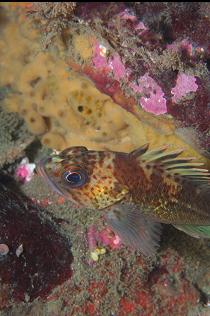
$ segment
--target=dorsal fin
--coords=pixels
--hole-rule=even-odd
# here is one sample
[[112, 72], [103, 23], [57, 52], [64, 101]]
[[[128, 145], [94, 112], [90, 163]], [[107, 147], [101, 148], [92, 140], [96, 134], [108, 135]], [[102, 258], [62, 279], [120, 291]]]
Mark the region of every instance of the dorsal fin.
[[59, 157], [64, 158], [68, 157], [69, 156], [77, 154], [77, 153], [80, 154], [83, 152], [83, 153], [88, 151], [88, 149], [86, 147], [82, 146], [73, 146], [75, 147], [70, 147], [65, 149], [59, 153]]
[[144, 144], [144, 145], [138, 148], [137, 149], [132, 151], [129, 155], [131, 157], [136, 158], [142, 155], [148, 150], [149, 146], [149, 144]]
[[157, 150], [149, 151], [148, 151], [142, 156], [142, 160], [146, 161], [148, 163], [152, 162], [155, 163], [162, 163], [166, 160], [173, 159], [179, 156], [183, 151], [184, 150], [179, 150], [167, 153], [166, 150], [169, 147], [163, 147]]
[[140, 161], [146, 164], [153, 165], [159, 165], [164, 169], [166, 173], [176, 176], [180, 176], [182, 179], [191, 181], [195, 184], [199, 185], [206, 189], [210, 190], [210, 174], [208, 170], [204, 168], [198, 168], [203, 166], [204, 164], [199, 162], [193, 161], [196, 159], [194, 158], [177, 157], [185, 150], [178, 150], [171, 152], [166, 152], [167, 146], [157, 149], [150, 151], [147, 150], [149, 145], [145, 145], [131, 153], [132, 157], [138, 158], [138, 155]]

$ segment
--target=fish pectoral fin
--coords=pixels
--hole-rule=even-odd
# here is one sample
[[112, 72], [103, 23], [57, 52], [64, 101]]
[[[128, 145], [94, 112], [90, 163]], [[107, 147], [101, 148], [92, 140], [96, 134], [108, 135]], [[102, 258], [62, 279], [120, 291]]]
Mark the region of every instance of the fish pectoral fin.
[[126, 245], [130, 246], [135, 249], [141, 252], [146, 256], [153, 256], [158, 248], [160, 239], [161, 231], [161, 224], [153, 221], [149, 219], [142, 215], [140, 211], [136, 209], [131, 209], [129, 205], [119, 203], [112, 206], [106, 216], [107, 223]]

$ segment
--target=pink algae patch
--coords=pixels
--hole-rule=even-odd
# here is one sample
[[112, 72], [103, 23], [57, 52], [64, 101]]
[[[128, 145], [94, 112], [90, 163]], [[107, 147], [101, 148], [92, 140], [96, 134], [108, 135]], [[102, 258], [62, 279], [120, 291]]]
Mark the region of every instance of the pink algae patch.
[[95, 67], [100, 69], [101, 68], [106, 68], [108, 67], [106, 55], [105, 53], [106, 49], [105, 47], [97, 42], [96, 42], [94, 46], [94, 50], [93, 63]]
[[17, 179], [21, 182], [29, 182], [32, 178], [34, 174], [34, 170], [36, 166], [34, 163], [29, 163], [29, 162], [28, 158], [24, 158], [21, 162], [19, 166], [17, 168], [15, 172], [15, 175]]
[[121, 60], [120, 56], [116, 53], [112, 56], [112, 57], [110, 61], [109, 60], [109, 64], [113, 72], [114, 76], [115, 79], [118, 80], [122, 79], [122, 78], [126, 77], [126, 70], [124, 65]]
[[129, 21], [133, 23], [134, 23], [134, 29], [139, 32], [139, 35], [141, 35], [141, 33], [148, 30], [148, 29], [142, 21], [138, 21], [137, 17], [127, 9], [125, 9], [125, 10], [121, 12], [118, 16], [123, 20]]
[[122, 11], [119, 15], [120, 18], [126, 20], [134, 22], [138, 21], [137, 20], [137, 18], [134, 14], [130, 13], [128, 9], [126, 9]]
[[119, 55], [119, 54], [116, 53], [109, 58], [107, 56], [107, 48], [103, 45], [97, 42], [96, 42], [94, 46], [94, 52], [93, 61], [92, 59], [94, 66], [98, 69], [104, 69], [107, 71], [112, 71], [113, 73], [114, 79], [119, 80], [125, 77], [126, 77], [126, 69]]
[[95, 226], [96, 225], [92, 225], [88, 228], [87, 237], [89, 249], [92, 251], [95, 250], [98, 246], [99, 245], [103, 246], [107, 246], [111, 248], [112, 249], [117, 249], [121, 247], [122, 243], [118, 235], [115, 234], [112, 230], [107, 227], [99, 231], [97, 229]]
[[122, 244], [120, 239], [118, 235], [115, 234], [112, 230], [107, 227], [108, 228], [106, 228], [99, 232], [98, 240], [100, 241], [102, 245], [107, 246], [108, 246], [112, 249], [116, 249], [120, 248]]
[[146, 31], [148, 31], [148, 29], [144, 24], [144, 23], [140, 21], [141, 22], [137, 22], [139, 23], [135, 26], [135, 30], [138, 31], [138, 34], [141, 35]]
[[161, 87], [157, 84], [155, 80], [146, 73], [146, 74], [138, 79], [138, 84], [134, 84], [134, 83], [130, 84], [130, 87], [136, 92], [142, 94], [140, 98], [140, 103], [142, 107], [143, 107], [145, 111], [150, 112], [156, 115], [163, 114], [167, 112], [166, 101], [164, 94]]
[[178, 74], [176, 85], [173, 89], [172, 87], [171, 93], [173, 94], [172, 101], [174, 102], [178, 102], [181, 98], [185, 96], [189, 93], [192, 92], [196, 92], [198, 88], [198, 86], [196, 83], [196, 79], [194, 76], [183, 74], [185, 73], [180, 73], [182, 74]]
[[192, 56], [193, 48], [192, 43], [188, 42], [190, 41], [186, 39], [184, 39], [180, 42], [181, 41], [176, 42], [176, 41], [171, 44], [167, 44], [167, 49], [177, 52], [178, 51], [181, 49], [181, 50], [185, 50], [188, 54], [190, 56]]

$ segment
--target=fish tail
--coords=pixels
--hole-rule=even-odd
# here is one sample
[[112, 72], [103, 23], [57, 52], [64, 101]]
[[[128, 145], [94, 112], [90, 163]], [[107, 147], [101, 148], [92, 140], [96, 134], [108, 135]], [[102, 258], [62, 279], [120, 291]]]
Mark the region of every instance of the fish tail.
[[189, 235], [196, 238], [210, 238], [210, 226], [206, 226], [192, 225], [173, 225], [173, 226]]

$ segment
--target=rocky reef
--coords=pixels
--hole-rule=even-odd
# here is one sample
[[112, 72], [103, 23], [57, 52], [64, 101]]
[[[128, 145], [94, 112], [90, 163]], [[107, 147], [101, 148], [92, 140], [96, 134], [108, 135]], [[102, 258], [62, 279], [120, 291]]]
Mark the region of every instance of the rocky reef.
[[118, 316], [129, 315], [156, 316], [207, 315], [210, 295], [209, 280], [209, 241], [194, 239], [170, 227], [164, 228], [160, 250], [155, 258], [148, 259], [125, 247], [105, 224], [101, 215], [88, 209], [79, 209], [49, 189], [34, 169], [40, 158], [51, 150], [61, 150], [71, 146], [85, 146], [90, 149], [128, 152], [146, 143], [153, 149], [167, 144], [172, 149], [184, 148], [183, 156], [196, 158], [210, 168], [210, 87], [209, 72], [210, 50], [209, 44], [210, 8], [209, 3], [149, 3], [145, 2], [115, 3], [66, 3], [18, 3], [0, 4], [0, 162], [0, 214], [1, 218], [0, 251], [0, 315], [47, 315], [54, 316], [78, 315]]
[[16, 302], [27, 302], [32, 301], [37, 297], [47, 297], [47, 294], [56, 286], [71, 278], [71, 266], [72, 258], [70, 245], [69, 241], [56, 231], [55, 225], [41, 215], [43, 211], [35, 205], [25, 196], [21, 193], [13, 181], [7, 177], [1, 174], [0, 206], [1, 204], [1, 246], [8, 247], [8, 251], [1, 252], [0, 256], [1, 272], [1, 308], [8, 307]]

